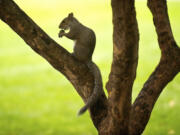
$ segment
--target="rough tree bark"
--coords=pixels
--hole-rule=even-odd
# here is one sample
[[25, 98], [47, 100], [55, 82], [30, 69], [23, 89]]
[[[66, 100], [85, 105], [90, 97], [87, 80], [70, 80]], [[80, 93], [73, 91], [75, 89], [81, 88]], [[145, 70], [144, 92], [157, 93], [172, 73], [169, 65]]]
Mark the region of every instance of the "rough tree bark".
[[145, 128], [146, 124], [147, 124], [154, 106], [154, 105], [162, 91], [165, 86], [179, 73], [180, 69], [180, 49], [177, 45], [173, 36], [171, 28], [167, 10], [167, 5], [166, 0], [148, 0], [148, 6], [153, 16], [153, 19], [156, 30], [157, 33], [159, 46], [161, 50], [161, 58], [159, 63], [154, 71], [150, 76], [148, 80], [145, 83], [141, 91], [135, 101], [132, 107], [131, 117], [130, 132], [135, 133], [138, 135], [142, 133]]
[[[111, 0], [113, 16], [113, 60], [109, 77], [106, 87], [108, 91], [108, 98], [103, 93], [97, 103], [89, 109], [90, 115], [95, 127], [98, 131], [99, 135], [140, 135], [146, 127], [155, 103], [163, 89], [180, 71], [180, 49], [177, 45], [173, 36], [168, 16], [166, 0], [148, 0], [148, 6], [152, 13], [154, 23], [158, 37], [159, 46], [161, 50], [161, 58], [159, 63], [154, 71], [144, 85], [138, 96], [133, 104], [131, 104], [132, 88], [136, 75], [138, 59], [138, 49], [139, 35], [134, 4], [134, 0]], [[41, 29], [11, 0], [0, 0], [0, 19], [10, 26], [33, 50], [47, 60], [53, 67], [64, 75], [72, 84], [85, 103], [91, 94], [93, 89], [93, 76], [89, 71], [85, 64], [75, 60], [71, 54], [53, 40]]]

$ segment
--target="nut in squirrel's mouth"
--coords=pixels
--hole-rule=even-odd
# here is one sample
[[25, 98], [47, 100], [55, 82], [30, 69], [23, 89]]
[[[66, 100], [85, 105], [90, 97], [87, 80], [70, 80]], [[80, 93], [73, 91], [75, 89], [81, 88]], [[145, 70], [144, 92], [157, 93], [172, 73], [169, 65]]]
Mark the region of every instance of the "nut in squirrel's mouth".
[[63, 29], [65, 33], [69, 33], [70, 31], [70, 27], [66, 27], [68, 28], [62, 28], [62, 31]]

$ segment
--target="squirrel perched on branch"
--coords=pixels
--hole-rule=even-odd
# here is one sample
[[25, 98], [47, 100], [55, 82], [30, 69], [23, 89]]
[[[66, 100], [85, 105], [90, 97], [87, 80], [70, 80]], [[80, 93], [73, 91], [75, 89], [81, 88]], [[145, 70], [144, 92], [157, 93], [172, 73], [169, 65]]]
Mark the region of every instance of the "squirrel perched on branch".
[[[84, 107], [81, 108], [78, 114], [79, 115], [83, 114], [87, 109], [96, 103], [102, 92], [102, 79], [100, 71], [98, 67], [94, 62], [93, 64], [92, 58], [93, 52], [95, 47], [96, 39], [95, 33], [89, 28], [81, 24], [73, 15], [73, 13], [70, 13], [67, 17], [63, 19], [59, 26], [60, 30], [59, 35], [60, 38], [64, 36], [72, 40], [74, 40], [75, 44], [72, 55], [78, 60], [82, 62], [86, 63], [89, 69], [92, 73], [94, 77], [94, 88], [92, 94], [88, 99]], [[69, 30], [69, 32], [64, 32], [67, 30]]]

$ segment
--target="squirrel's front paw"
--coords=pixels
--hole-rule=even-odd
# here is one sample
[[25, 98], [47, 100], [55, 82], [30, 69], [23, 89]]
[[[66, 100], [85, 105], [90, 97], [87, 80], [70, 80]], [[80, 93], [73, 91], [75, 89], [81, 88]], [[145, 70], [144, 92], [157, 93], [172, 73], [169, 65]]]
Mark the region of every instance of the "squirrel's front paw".
[[60, 38], [64, 36], [65, 32], [64, 30], [61, 30], [58, 35]]

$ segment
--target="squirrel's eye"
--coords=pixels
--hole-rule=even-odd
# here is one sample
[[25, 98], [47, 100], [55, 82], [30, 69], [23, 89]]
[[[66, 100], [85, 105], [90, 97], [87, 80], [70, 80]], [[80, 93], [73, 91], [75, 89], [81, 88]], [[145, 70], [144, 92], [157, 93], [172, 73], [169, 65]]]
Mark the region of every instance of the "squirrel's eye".
[[65, 23], [64, 19], [62, 22], [63, 23]]

